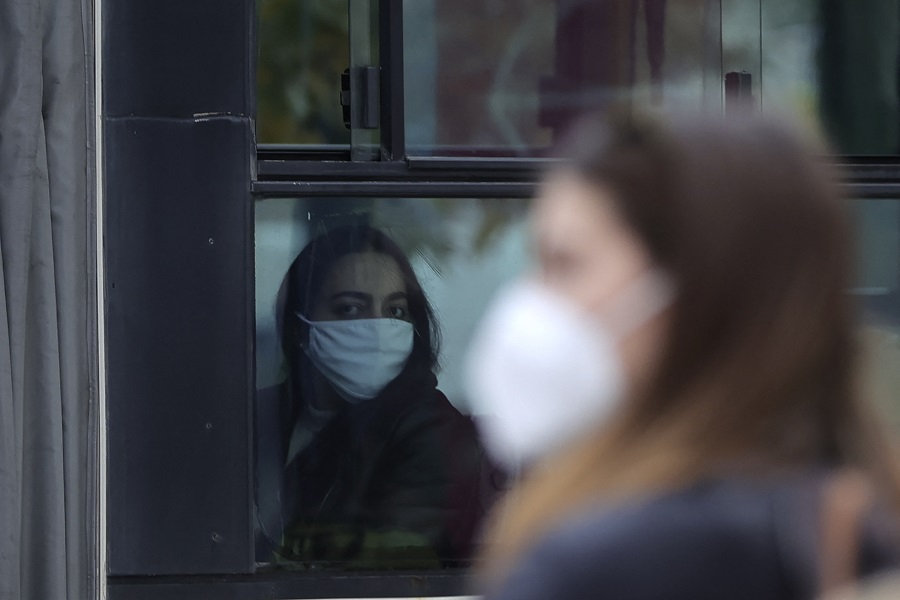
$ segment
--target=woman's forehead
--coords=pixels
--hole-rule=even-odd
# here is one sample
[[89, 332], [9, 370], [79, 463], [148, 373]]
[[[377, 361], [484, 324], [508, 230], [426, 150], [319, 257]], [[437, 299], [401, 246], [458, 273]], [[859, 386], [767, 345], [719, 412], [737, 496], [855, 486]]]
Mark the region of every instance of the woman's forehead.
[[383, 296], [400, 291], [406, 291], [402, 272], [395, 259], [388, 255], [371, 251], [346, 254], [335, 262], [323, 286], [323, 292], [326, 297], [344, 291], [357, 291], [379, 296]]

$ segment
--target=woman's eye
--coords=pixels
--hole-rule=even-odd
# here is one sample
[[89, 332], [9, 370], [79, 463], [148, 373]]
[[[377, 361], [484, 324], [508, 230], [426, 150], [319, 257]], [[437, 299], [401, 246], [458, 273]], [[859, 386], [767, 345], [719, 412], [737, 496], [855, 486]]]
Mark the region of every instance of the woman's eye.
[[357, 304], [341, 304], [333, 307], [333, 312], [338, 316], [344, 318], [350, 318], [357, 317], [363, 312], [363, 307]]
[[392, 306], [388, 308], [389, 317], [399, 319], [408, 320], [408, 309], [404, 306]]

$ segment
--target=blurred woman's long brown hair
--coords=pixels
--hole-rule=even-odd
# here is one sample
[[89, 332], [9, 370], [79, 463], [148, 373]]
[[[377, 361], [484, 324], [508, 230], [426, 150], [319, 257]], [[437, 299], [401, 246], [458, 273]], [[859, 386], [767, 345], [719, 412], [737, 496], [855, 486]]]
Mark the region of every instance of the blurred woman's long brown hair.
[[633, 115], [613, 121], [582, 124], [572, 146], [571, 170], [609, 191], [622, 215], [659, 265], [674, 277], [679, 295], [667, 315], [667, 338], [652, 382], [628, 400], [618, 418], [562, 454], [534, 467], [494, 513], [485, 569], [490, 579], [503, 573], [513, 559], [551, 525], [577, 511], [683, 485], [706, 478], [740, 473], [766, 475], [808, 467], [851, 467], [869, 474], [886, 498], [900, 508], [900, 468], [891, 440], [857, 382], [857, 323], [852, 297], [853, 257], [850, 227], [836, 184], [836, 175], [802, 139], [781, 123], [754, 116], [715, 121], [690, 118], [666, 123]]

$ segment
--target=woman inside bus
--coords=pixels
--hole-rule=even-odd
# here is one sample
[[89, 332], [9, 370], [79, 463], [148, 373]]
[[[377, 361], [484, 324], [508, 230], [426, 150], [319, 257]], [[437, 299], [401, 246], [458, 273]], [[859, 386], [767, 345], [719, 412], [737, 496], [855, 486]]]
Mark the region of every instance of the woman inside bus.
[[480, 421], [488, 451], [507, 463], [528, 465], [525, 476], [497, 511], [485, 565], [488, 598], [510, 600], [611, 598], [622, 599], [806, 599], [842, 582], [822, 560], [834, 526], [825, 507], [845, 497], [858, 507], [843, 518], [845, 573], [867, 574], [898, 562], [895, 518], [900, 507], [900, 472], [893, 442], [857, 385], [856, 316], [850, 294], [853, 264], [847, 220], [830, 173], [799, 138], [780, 125], [754, 117], [712, 121], [687, 118], [670, 123], [633, 115], [584, 125], [572, 145], [572, 160], [549, 175], [532, 211], [537, 266], [533, 277], [505, 290], [488, 313], [470, 354], [469, 377], [472, 398], [490, 418]]
[[[481, 454], [472, 422], [458, 412], [435, 386], [439, 331], [432, 310], [405, 254], [386, 234], [365, 225], [339, 227], [315, 237], [293, 262], [282, 284], [277, 305], [282, 346], [288, 365], [288, 378], [277, 392], [281, 397], [283, 433], [273, 453], [273, 440], [261, 439], [257, 452], [277, 455], [276, 463], [282, 466], [277, 518], [265, 514], [258, 554], [274, 547], [276, 562], [358, 567], [437, 566], [470, 556], [472, 537], [482, 512], [479, 495]], [[261, 465], [260, 496], [260, 506], [271, 505], [272, 478]], [[281, 539], [279, 521], [287, 526]]]

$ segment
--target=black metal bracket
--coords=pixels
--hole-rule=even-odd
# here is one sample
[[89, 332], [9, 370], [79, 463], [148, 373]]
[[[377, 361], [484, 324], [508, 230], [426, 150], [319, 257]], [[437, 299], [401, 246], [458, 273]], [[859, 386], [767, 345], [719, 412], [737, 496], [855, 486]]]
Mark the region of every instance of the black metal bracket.
[[405, 134], [403, 19], [403, 0], [379, 0], [379, 53], [382, 77], [380, 94], [381, 100], [381, 161], [402, 161], [406, 158]]
[[340, 96], [344, 125], [349, 129], [378, 129], [380, 122], [380, 72], [378, 67], [368, 66], [347, 68], [341, 75], [341, 91]]
[[747, 70], [737, 72], [727, 72], [724, 79], [725, 103], [725, 109], [726, 115], [736, 111], [740, 112], [753, 105], [752, 80], [752, 76]]

